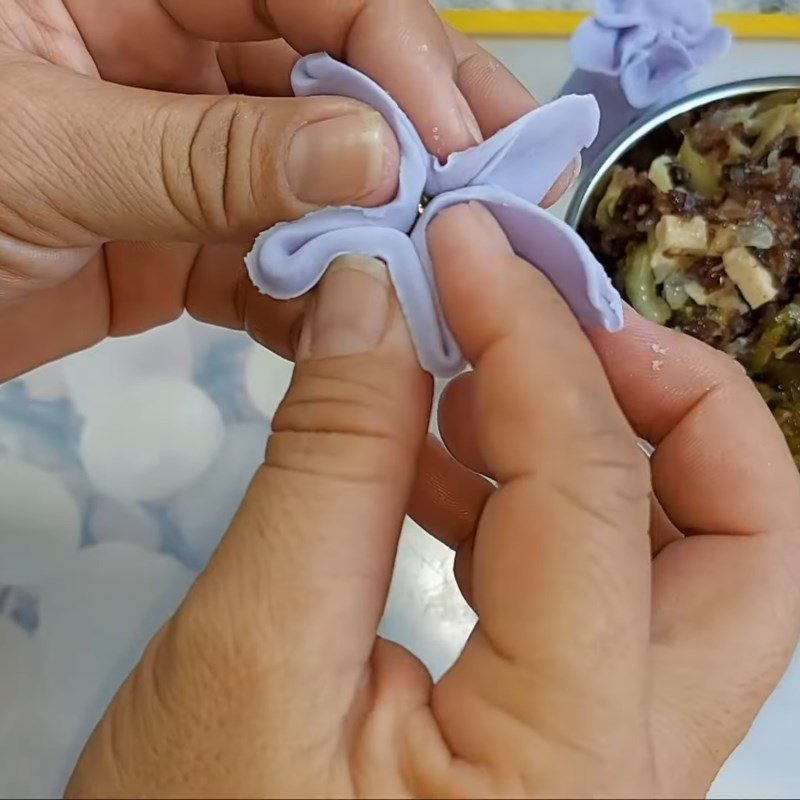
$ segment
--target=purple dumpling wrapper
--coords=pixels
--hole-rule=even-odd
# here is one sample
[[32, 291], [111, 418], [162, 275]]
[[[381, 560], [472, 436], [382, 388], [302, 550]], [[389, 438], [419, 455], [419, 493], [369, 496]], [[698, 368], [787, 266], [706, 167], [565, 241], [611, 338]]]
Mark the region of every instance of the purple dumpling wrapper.
[[[387, 265], [422, 367], [436, 376], [449, 377], [459, 373], [466, 364], [441, 310], [426, 240], [427, 227], [439, 211], [459, 203], [479, 201], [489, 209], [503, 229], [515, 251], [545, 273], [584, 325], [620, 330], [623, 320], [621, 299], [603, 269], [576, 232], [538, 206], [564, 169], [595, 139], [599, 124], [599, 108], [592, 97], [568, 96], [528, 113], [474, 148], [451, 155], [444, 165], [427, 152], [412, 123], [391, 97], [368, 77], [323, 53], [301, 58], [291, 76], [296, 96], [335, 95], [354, 98], [380, 111], [397, 137], [401, 155], [398, 193], [390, 203], [376, 208], [332, 207], [313, 212], [296, 221], [278, 224], [261, 234], [245, 260], [250, 277], [260, 291], [278, 300], [302, 296], [316, 285], [332, 262], [342, 255], [355, 254], [382, 259]], [[423, 194], [431, 199], [422, 213], [418, 209]]]
[[571, 40], [571, 57], [576, 69], [562, 89], [561, 94], [588, 93], [596, 97], [602, 110], [600, 134], [584, 157], [584, 168], [588, 167], [616, 137], [648, 109], [664, 106], [688, 94], [690, 79], [728, 50], [732, 37], [728, 29], [714, 25], [712, 8], [708, 0], [596, 0], [594, 17], [581, 24]]

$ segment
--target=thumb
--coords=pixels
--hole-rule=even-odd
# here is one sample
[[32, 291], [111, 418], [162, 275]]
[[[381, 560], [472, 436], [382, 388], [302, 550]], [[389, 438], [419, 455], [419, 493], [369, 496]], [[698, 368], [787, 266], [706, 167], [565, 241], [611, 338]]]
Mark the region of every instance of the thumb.
[[0, 47], [0, 108], [15, 110], [0, 120], [0, 148], [4, 164], [0, 184], [0, 233], [17, 241], [40, 247], [75, 248], [95, 246], [108, 240], [244, 241], [278, 221], [291, 220], [319, 206], [336, 204], [379, 205], [390, 200], [396, 190], [399, 153], [393, 134], [379, 113], [353, 100], [330, 97], [299, 99], [228, 96], [185, 96], [120, 86], [82, 76]]
[[[396, 547], [427, 426], [431, 392], [430, 380], [420, 369], [384, 264], [371, 258], [348, 256], [333, 263], [310, 304], [297, 352], [297, 365], [291, 386], [274, 419], [264, 468], [256, 477], [211, 569], [223, 584], [234, 582], [241, 588], [239, 596], [249, 607], [241, 619], [263, 618], [273, 643], [283, 642], [304, 660], [330, 671], [344, 665], [362, 667], [369, 658], [388, 589]], [[268, 597], [262, 591], [266, 569]]]
[[265, 786], [293, 787], [283, 794], [305, 798], [316, 791], [309, 783], [320, 769], [339, 775], [331, 766], [353, 725], [370, 684], [365, 678], [388, 588], [397, 541], [428, 419], [431, 384], [419, 367], [384, 265], [371, 259], [343, 257], [331, 267], [312, 298], [301, 338], [293, 383], [274, 420], [265, 465], [259, 470], [222, 544], [173, 619], [152, 642], [130, 680], [125, 683], [87, 745], [72, 781], [68, 796], [166, 796], [263, 796]]

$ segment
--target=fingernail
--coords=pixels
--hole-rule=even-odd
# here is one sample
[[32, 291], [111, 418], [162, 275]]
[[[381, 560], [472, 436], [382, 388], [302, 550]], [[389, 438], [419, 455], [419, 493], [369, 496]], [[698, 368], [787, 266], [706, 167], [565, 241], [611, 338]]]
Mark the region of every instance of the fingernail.
[[346, 203], [370, 204], [373, 199], [378, 203], [386, 202], [394, 196], [399, 166], [399, 149], [393, 132], [379, 113], [372, 111], [346, 115], [308, 124], [298, 130], [291, 142], [287, 162], [287, 178], [293, 194], [303, 202], [318, 206]]
[[459, 209], [464, 209], [465, 215], [460, 222], [465, 237], [474, 242], [476, 247], [497, 254], [514, 252], [502, 228], [495, 218], [485, 206], [478, 202], [473, 201], [454, 208]]
[[571, 169], [569, 168], [565, 171], [568, 176], [567, 181], [567, 189], [571, 188], [572, 186], [580, 176], [583, 166], [582, 158], [579, 154], [572, 162]]
[[483, 136], [475, 116], [466, 100], [459, 90], [456, 88], [456, 100], [460, 115], [465, 128], [476, 145], [483, 141]]
[[331, 265], [317, 290], [301, 336], [298, 359], [319, 359], [353, 355], [370, 351], [380, 344], [389, 326], [391, 285], [386, 265], [376, 259], [359, 256], [342, 256]]
[[542, 207], [547, 208], [556, 203], [573, 185], [580, 175], [582, 168], [582, 160], [580, 156], [577, 156], [558, 178], [555, 184], [551, 188], [541, 203]]

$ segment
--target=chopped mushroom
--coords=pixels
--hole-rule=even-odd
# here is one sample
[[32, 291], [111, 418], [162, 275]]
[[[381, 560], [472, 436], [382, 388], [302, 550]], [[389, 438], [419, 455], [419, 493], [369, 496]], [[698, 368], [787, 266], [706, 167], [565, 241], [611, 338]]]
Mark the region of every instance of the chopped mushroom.
[[743, 302], [735, 286], [729, 282], [719, 289], [712, 292], [708, 291], [696, 281], [690, 280], [684, 284], [685, 292], [690, 299], [701, 306], [711, 306], [725, 311], [746, 312], [748, 308]]
[[708, 250], [709, 254], [721, 257], [727, 250], [731, 249], [739, 244], [739, 238], [737, 234], [737, 230], [733, 227], [725, 226], [720, 226], [714, 233], [711, 239]]

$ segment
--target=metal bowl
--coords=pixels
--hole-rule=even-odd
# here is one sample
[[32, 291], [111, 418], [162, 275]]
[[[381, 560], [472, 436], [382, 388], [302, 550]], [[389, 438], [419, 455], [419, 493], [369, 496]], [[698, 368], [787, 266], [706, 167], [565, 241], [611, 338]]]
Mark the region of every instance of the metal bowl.
[[646, 170], [654, 157], [663, 153], [668, 140], [674, 141], [674, 136], [667, 127], [668, 123], [679, 116], [722, 100], [733, 99], [747, 100], [778, 91], [800, 89], [800, 76], [786, 76], [741, 81], [699, 91], [664, 108], [647, 114], [622, 133], [600, 156], [581, 181], [567, 211], [565, 219], [570, 226], [577, 229], [580, 225], [587, 210], [593, 208], [607, 188], [614, 167], [622, 162]]

